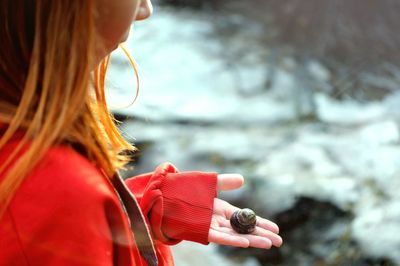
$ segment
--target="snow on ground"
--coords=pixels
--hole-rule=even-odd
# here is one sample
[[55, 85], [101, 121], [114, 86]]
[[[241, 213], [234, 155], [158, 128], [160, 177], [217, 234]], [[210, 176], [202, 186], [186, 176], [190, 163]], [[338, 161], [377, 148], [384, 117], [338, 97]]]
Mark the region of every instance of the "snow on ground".
[[[137, 102], [126, 108], [117, 108], [129, 104], [135, 95], [135, 79], [122, 54], [116, 51], [110, 71], [109, 83], [112, 88], [108, 96], [111, 108], [115, 113], [137, 118], [123, 124], [122, 129], [133, 142], [153, 144], [145, 149], [139, 168], [145, 171], [152, 170], [157, 164], [170, 159], [182, 170], [198, 169], [239, 171], [249, 178], [258, 178], [266, 181], [255, 194], [262, 199], [268, 195], [265, 207], [272, 214], [291, 208], [298, 196], [306, 196], [332, 203], [342, 209], [353, 213], [355, 218], [351, 223], [352, 236], [370, 257], [389, 257], [400, 265], [400, 238], [396, 236], [400, 230], [400, 148], [399, 143], [400, 94], [396, 92], [381, 101], [361, 103], [349, 100], [339, 101], [321, 93], [314, 94], [319, 121], [303, 123], [297, 121], [290, 97], [296, 97], [298, 84], [290, 70], [277, 68], [272, 89], [266, 91], [264, 87], [269, 69], [265, 62], [246, 60], [246, 64], [238, 64], [233, 70], [227, 66], [220, 53], [228, 45], [206, 36], [213, 30], [209, 17], [187, 12], [172, 12], [167, 9], [159, 9], [151, 20], [135, 26], [127, 46], [137, 60], [141, 78], [141, 88]], [[192, 253], [201, 254], [204, 250], [187, 243], [174, 248], [180, 266], [186, 265]], [[197, 256], [199, 265], [235, 265], [222, 258], [213, 257], [216, 253], [213, 247], [207, 247], [206, 255]], [[330, 74], [317, 61], [309, 66], [312, 73], [325, 83]], [[238, 86], [239, 81], [246, 85]]]

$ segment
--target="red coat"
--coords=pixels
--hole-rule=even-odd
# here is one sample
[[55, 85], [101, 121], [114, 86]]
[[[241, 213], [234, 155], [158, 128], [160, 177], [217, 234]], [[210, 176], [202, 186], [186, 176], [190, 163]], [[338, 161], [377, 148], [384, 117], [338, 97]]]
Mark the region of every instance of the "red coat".
[[[64, 146], [58, 146], [50, 149], [41, 162], [26, 178], [17, 191], [0, 222], [0, 265], [59, 265], [119, 265], [123, 266], [134, 265], [147, 265], [139, 253], [126, 214], [112, 185], [92, 163], [71, 148]], [[190, 240], [207, 245], [208, 232], [211, 220], [213, 200], [216, 195], [216, 173], [188, 172], [178, 173], [170, 163], [159, 166], [156, 171], [126, 180], [127, 186], [137, 199], [149, 226], [153, 237], [159, 265], [173, 265], [173, 260], [169, 245], [177, 243], [182, 240]], [[0, 151], [0, 165], [14, 148], [19, 141], [13, 141]]]

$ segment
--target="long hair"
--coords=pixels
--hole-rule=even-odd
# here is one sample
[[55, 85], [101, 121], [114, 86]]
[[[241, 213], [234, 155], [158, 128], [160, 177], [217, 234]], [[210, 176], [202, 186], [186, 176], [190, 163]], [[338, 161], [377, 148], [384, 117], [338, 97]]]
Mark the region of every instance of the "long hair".
[[117, 130], [114, 119], [108, 111], [104, 90], [105, 76], [109, 58], [104, 59], [97, 69], [93, 71], [95, 60], [96, 26], [95, 22], [96, 14], [94, 0], [77, 0], [65, 1], [43, 0], [0, 0], [0, 37], [2, 44], [0, 51], [0, 126], [5, 125], [6, 129], [0, 140], [0, 149], [4, 147], [17, 131], [23, 131], [23, 137], [18, 146], [4, 161], [0, 162], [0, 175], [4, 176], [0, 186], [0, 213], [5, 210], [19, 186], [27, 175], [40, 161], [51, 146], [61, 144], [70, 146], [78, 150], [103, 171], [108, 178], [112, 177], [116, 170], [124, 165], [129, 159], [122, 151], [135, 151], [134, 147], [125, 141]]

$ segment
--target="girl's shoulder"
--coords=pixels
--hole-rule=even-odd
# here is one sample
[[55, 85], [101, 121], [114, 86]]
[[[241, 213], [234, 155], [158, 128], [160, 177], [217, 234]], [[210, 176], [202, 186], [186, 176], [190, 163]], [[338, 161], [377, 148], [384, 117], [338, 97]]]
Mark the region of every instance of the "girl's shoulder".
[[[86, 158], [69, 146], [65, 145], [57, 145], [50, 148], [44, 155], [36, 166], [30, 171], [17, 191], [16, 198], [20, 196], [30, 194], [36, 196], [46, 196], [53, 198], [62, 196], [65, 200], [69, 200], [73, 201], [78, 200], [81, 202], [85, 199], [95, 200], [99, 198], [115, 198], [114, 190], [112, 186], [100, 169], [98, 168]], [[18, 146], [18, 141], [13, 141], [0, 150], [0, 162], [14, 149]], [[0, 182], [4, 178], [0, 176]]]

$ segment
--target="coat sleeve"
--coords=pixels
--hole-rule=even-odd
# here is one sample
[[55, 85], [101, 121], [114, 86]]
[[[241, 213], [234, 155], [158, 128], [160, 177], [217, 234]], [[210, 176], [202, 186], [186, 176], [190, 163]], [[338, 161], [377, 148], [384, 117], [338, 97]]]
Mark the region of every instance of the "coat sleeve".
[[133, 177], [126, 180], [127, 186], [136, 197], [156, 239], [167, 244], [175, 244], [183, 240], [188, 240], [204, 244], [208, 244], [208, 234], [210, 226], [213, 208], [214, 199], [217, 195], [217, 173], [211, 173], [192, 171], [194, 172], [178, 172], [176, 168], [170, 163], [164, 163], [153, 172]]

